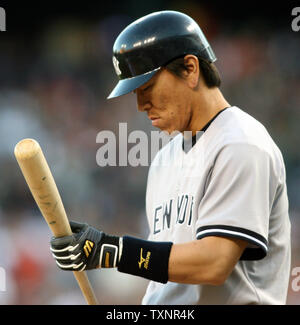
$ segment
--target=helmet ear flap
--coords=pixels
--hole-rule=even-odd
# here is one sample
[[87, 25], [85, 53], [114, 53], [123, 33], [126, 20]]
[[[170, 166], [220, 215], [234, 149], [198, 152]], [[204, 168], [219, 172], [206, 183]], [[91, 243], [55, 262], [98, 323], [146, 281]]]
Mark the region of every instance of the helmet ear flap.
[[202, 31], [196, 22], [190, 17], [180, 12], [172, 11], [162, 11], [152, 13], [141, 18], [128, 25], [120, 34], [115, 41], [113, 49], [113, 64], [116, 74], [119, 78], [119, 82], [108, 98], [117, 97], [133, 91], [151, 78], [155, 72], [173, 60], [187, 54], [191, 54], [205, 59], [209, 62], [214, 62], [216, 59], [215, 55]]

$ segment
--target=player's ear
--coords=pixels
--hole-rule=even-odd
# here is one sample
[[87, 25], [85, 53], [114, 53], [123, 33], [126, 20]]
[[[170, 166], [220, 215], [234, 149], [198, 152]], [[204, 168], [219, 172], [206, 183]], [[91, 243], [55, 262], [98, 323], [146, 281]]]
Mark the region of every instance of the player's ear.
[[193, 55], [186, 55], [184, 58], [185, 71], [184, 69], [183, 74], [188, 86], [193, 89], [197, 88], [197, 87], [199, 83], [200, 70], [199, 66], [199, 62], [197, 57]]

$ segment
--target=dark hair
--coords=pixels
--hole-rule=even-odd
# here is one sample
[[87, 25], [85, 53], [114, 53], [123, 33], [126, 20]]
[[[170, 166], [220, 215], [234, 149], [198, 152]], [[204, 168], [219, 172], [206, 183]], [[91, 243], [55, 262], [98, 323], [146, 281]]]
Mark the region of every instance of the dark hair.
[[[220, 75], [215, 65], [200, 57], [197, 57], [199, 62], [199, 67], [200, 69], [206, 85], [208, 88], [219, 87], [220, 87], [221, 83], [221, 80]], [[172, 61], [166, 65], [166, 67], [169, 71], [173, 73], [179, 77], [182, 78], [182, 72], [187, 69], [184, 62], [184, 57], [180, 57]]]

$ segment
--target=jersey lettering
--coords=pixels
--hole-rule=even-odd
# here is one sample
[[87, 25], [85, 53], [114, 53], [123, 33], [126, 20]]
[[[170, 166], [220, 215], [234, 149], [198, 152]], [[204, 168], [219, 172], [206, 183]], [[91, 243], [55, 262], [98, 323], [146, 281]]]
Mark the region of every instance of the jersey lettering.
[[[173, 198], [156, 207], [154, 211], [154, 215], [153, 222], [154, 220], [153, 229], [153, 233], [154, 235], [166, 230], [170, 229], [171, 224], [172, 220], [175, 224], [179, 224], [181, 225], [186, 224], [189, 226], [191, 225], [193, 213], [192, 213], [194, 201], [194, 196], [187, 194], [182, 194], [177, 197], [176, 203], [175, 203]], [[176, 204], [175, 209], [174, 210], [173, 204]]]

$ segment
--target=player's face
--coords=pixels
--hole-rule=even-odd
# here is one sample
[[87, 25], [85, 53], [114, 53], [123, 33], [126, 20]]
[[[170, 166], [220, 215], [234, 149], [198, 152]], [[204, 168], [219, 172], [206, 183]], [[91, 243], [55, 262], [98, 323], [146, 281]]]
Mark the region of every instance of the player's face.
[[139, 111], [146, 112], [149, 118], [152, 122], [152, 125], [171, 134], [174, 131], [182, 132], [188, 130], [191, 117], [191, 106], [189, 89], [185, 84], [184, 80], [174, 75], [166, 69], [163, 69], [152, 78], [147, 83], [135, 90], [137, 97], [137, 105]]

